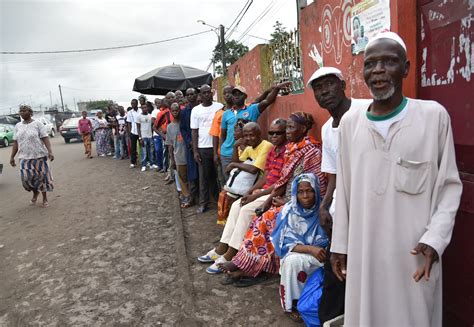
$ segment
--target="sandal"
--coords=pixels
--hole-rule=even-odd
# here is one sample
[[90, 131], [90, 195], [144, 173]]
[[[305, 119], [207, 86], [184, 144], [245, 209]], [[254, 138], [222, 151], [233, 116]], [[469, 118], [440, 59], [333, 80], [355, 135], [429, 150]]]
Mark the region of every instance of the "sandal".
[[290, 311], [292, 312], [287, 312], [288, 317], [295, 322], [299, 323], [303, 323], [304, 321], [301, 316], [301, 314], [297, 311]]
[[180, 207], [183, 209], [188, 208], [192, 206], [192, 203], [190, 202], [183, 202]]
[[236, 281], [235, 282], [233, 285], [233, 286], [238, 287], [240, 288], [253, 286], [259, 284], [268, 280], [268, 275], [264, 274], [261, 274], [254, 278], [250, 277], [243, 277]]
[[228, 274], [225, 274], [224, 278], [220, 281], [220, 284], [223, 285], [229, 285], [233, 284], [241, 279], [239, 278], [241, 277], [235, 278], [233, 277]]
[[49, 207], [49, 205], [48, 201], [44, 201], [46, 202], [43, 202], [42, 207], [45, 208]]

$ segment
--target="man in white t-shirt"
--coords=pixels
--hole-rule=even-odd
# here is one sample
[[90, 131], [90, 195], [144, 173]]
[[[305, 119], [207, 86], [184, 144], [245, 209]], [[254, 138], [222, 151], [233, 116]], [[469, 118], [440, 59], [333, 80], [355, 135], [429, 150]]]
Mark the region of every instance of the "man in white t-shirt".
[[131, 142], [130, 151], [130, 157], [131, 161], [130, 168], [134, 168], [137, 162], [137, 143], [139, 139], [137, 127], [137, 120], [141, 113], [141, 109], [138, 106], [138, 99], [131, 99], [131, 105], [132, 109], [127, 113], [127, 117], [128, 133], [130, 137], [130, 144]]
[[148, 107], [143, 105], [142, 110], [142, 114], [138, 117], [136, 122], [137, 124], [137, 129], [140, 143], [142, 147], [141, 160], [141, 172], [147, 171], [146, 170], [147, 163], [150, 163], [151, 159], [151, 148], [153, 140], [152, 127], [151, 122], [153, 117], [148, 112]]
[[[339, 69], [331, 67], [322, 67], [314, 72], [307, 84], [313, 89], [315, 99], [322, 108], [327, 110], [331, 116], [322, 128], [322, 156], [321, 171], [327, 173], [328, 179], [328, 183], [326, 193], [320, 205], [320, 223], [325, 230], [329, 237], [331, 237], [332, 227], [332, 215], [334, 214], [335, 200], [335, 194], [339, 133], [338, 129], [340, 120], [348, 110], [364, 110], [370, 105], [371, 100], [352, 99], [345, 96], [345, 90], [346, 84]], [[345, 283], [339, 281], [333, 273], [328, 259], [325, 268], [325, 276], [323, 288], [323, 293], [319, 310], [319, 316], [322, 323], [338, 316], [344, 313], [344, 299]]]
[[202, 102], [201, 104], [193, 108], [191, 115], [190, 124], [192, 132], [192, 141], [194, 157], [199, 167], [199, 181], [200, 193], [199, 206], [196, 213], [204, 213], [208, 208], [210, 197], [210, 189], [216, 200], [218, 195], [217, 176], [217, 168], [215, 165], [213, 157], [213, 144], [212, 137], [209, 133], [215, 113], [223, 107], [223, 103], [213, 102], [213, 95], [212, 90], [209, 85], [203, 85], [200, 90], [200, 94]]

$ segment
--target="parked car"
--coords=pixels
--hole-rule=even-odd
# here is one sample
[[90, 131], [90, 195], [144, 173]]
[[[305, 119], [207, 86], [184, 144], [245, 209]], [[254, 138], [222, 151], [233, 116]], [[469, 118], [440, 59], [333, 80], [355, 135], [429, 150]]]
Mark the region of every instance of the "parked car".
[[15, 128], [11, 125], [0, 125], [0, 144], [4, 146], [4, 147], [8, 147], [13, 141], [13, 128]]
[[[70, 143], [70, 140], [73, 139], [82, 140], [82, 136], [80, 134], [78, 130], [78, 124], [79, 120], [83, 117], [73, 117], [75, 118], [70, 118], [64, 121], [60, 128], [60, 132], [64, 139], [65, 143]], [[94, 133], [93, 131], [91, 138], [92, 142], [94, 139]]]
[[53, 123], [52, 123], [45, 117], [41, 117], [37, 119], [37, 120], [44, 124], [47, 130], [48, 134], [50, 137], [54, 137], [56, 133], [55, 127]]
[[0, 124], [5, 125], [12, 125], [14, 126], [20, 121], [10, 116], [6, 116], [6, 115], [4, 116], [0, 116]]

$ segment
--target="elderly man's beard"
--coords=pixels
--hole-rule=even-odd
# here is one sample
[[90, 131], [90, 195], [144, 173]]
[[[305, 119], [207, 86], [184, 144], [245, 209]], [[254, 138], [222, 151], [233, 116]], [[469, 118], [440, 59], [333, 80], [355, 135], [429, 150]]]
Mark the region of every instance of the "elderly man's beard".
[[394, 94], [395, 92], [395, 87], [393, 83], [394, 82], [390, 82], [390, 85], [388, 90], [378, 90], [372, 87], [369, 88], [369, 90], [373, 99], [377, 101], [381, 101], [390, 99]]

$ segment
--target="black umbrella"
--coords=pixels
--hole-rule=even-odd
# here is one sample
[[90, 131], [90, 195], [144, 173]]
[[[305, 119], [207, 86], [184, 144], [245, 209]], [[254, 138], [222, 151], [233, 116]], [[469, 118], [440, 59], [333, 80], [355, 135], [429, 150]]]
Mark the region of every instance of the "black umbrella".
[[187, 66], [174, 64], [172, 65], [157, 68], [135, 79], [133, 90], [134, 91], [146, 94], [160, 95], [164, 95], [168, 92], [174, 90], [185, 90], [190, 87], [199, 87], [204, 84], [211, 84], [213, 79], [211, 73], [199, 69]]

